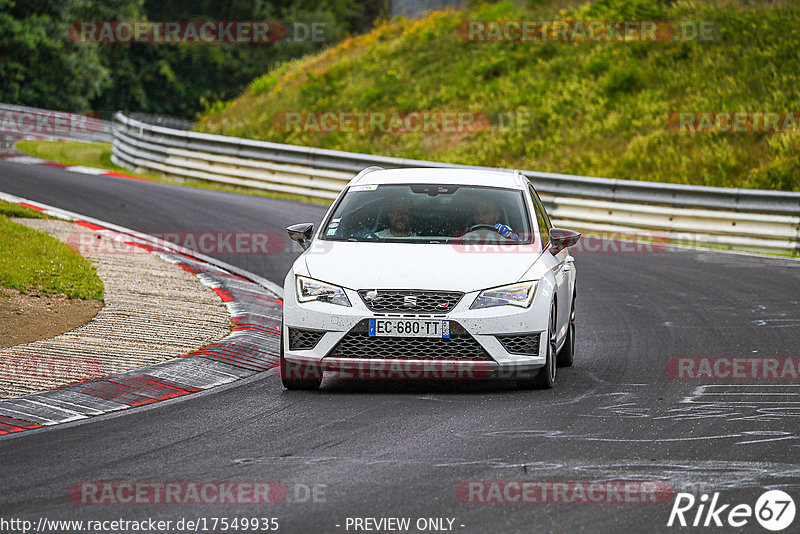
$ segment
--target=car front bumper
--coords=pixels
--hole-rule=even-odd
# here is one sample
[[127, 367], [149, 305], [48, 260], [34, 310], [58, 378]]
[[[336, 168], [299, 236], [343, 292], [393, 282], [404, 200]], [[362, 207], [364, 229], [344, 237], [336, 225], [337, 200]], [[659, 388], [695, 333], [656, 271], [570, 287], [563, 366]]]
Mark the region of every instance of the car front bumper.
[[[378, 317], [399, 317], [401, 314], [378, 314], [370, 310], [356, 291], [344, 289], [353, 307], [317, 302], [297, 303], [293, 282], [285, 287], [282, 341], [287, 370], [306, 376], [309, 369], [327, 372], [342, 378], [431, 379], [456, 379], [463, 380], [500, 377], [526, 377], [535, 374], [546, 362], [547, 343], [544, 338], [549, 318], [549, 305], [553, 290], [545, 283], [538, 284], [530, 307], [522, 308], [508, 305], [474, 310], [468, 309], [479, 292], [466, 293], [450, 313], [440, 315], [426, 314], [402, 314], [403, 318], [448, 319], [463, 336], [473, 339], [485, 352], [485, 357], [480, 359], [443, 356], [437, 354], [435, 358], [423, 357], [413, 351], [387, 358], [380, 353], [360, 354], [356, 357], [337, 357], [337, 347], [347, 335], [362, 332], [365, 320]], [[535, 352], [523, 354], [509, 352], [498, 336], [538, 335], [538, 347]], [[311, 348], [299, 350], [290, 346], [289, 329], [314, 332], [319, 339]]]

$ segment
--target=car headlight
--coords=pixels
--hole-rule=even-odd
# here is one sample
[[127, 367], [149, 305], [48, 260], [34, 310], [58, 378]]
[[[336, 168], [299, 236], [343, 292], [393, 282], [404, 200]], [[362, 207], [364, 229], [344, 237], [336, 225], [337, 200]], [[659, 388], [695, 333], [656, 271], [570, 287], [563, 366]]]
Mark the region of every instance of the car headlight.
[[296, 278], [296, 283], [297, 297], [299, 302], [303, 302], [318, 301], [350, 307], [352, 306], [344, 291], [341, 287], [298, 275]]
[[528, 281], [484, 290], [480, 292], [470, 307], [470, 309], [476, 309], [507, 305], [511, 305], [525, 308], [530, 306], [534, 295], [537, 281]]

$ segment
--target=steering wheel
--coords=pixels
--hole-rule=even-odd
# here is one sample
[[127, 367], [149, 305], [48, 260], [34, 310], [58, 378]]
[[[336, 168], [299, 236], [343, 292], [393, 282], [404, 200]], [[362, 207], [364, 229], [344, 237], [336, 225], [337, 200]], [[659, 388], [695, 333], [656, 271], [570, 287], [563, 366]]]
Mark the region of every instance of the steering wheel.
[[489, 224], [478, 224], [471, 226], [467, 231], [467, 233], [483, 228], [483, 229], [487, 229], [492, 230], [498, 233], [499, 233], [498, 229], [493, 225]]

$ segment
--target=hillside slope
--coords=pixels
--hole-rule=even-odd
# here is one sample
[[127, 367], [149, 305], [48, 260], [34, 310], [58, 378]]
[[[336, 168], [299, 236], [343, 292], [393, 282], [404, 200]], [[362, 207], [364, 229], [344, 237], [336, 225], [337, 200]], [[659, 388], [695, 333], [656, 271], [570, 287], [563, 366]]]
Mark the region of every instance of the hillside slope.
[[[393, 156], [618, 178], [723, 186], [800, 190], [800, 136], [781, 114], [780, 131], [680, 133], [670, 117], [675, 113], [730, 112], [800, 112], [800, 4], [772, 4], [768, 7], [730, 2], [719, 5], [682, 1], [667, 6], [643, 0], [600, 0], [560, 12], [553, 7], [520, 8], [507, 1], [459, 12], [437, 12], [419, 20], [393, 20], [320, 53], [289, 62], [253, 81], [245, 95], [218, 106], [198, 123], [201, 131], [295, 144]], [[470, 40], [464, 30], [469, 21], [555, 20], [570, 21], [619, 20], [702, 21], [714, 29], [712, 39], [653, 42], [614, 42]], [[351, 128], [342, 119], [346, 112], [359, 111], [391, 118], [391, 112], [434, 111], [472, 113], [468, 128], [454, 128], [445, 133], [410, 133], [386, 126]], [[341, 127], [328, 132], [313, 127], [324, 112], [333, 112]]]

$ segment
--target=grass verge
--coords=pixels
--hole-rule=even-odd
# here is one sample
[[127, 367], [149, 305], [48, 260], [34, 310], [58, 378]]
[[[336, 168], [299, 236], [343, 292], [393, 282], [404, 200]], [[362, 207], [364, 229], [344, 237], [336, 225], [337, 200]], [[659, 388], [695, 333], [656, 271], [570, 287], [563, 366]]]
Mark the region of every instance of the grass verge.
[[104, 286], [91, 262], [67, 245], [50, 236], [9, 220], [5, 215], [0, 218], [0, 286], [16, 289], [24, 293], [36, 291], [42, 293], [56, 295], [64, 295], [70, 298], [76, 298], [103, 301]]
[[0, 215], [8, 217], [30, 218], [43, 219], [50, 219], [51, 217], [36, 210], [13, 203], [2, 200], [0, 200]]
[[137, 177], [156, 180], [161, 179], [153, 174], [137, 173], [121, 167], [111, 162], [111, 143], [91, 143], [71, 141], [40, 141], [24, 140], [16, 143], [15, 148], [23, 153], [49, 161], [52, 161], [66, 165], [93, 167]]

